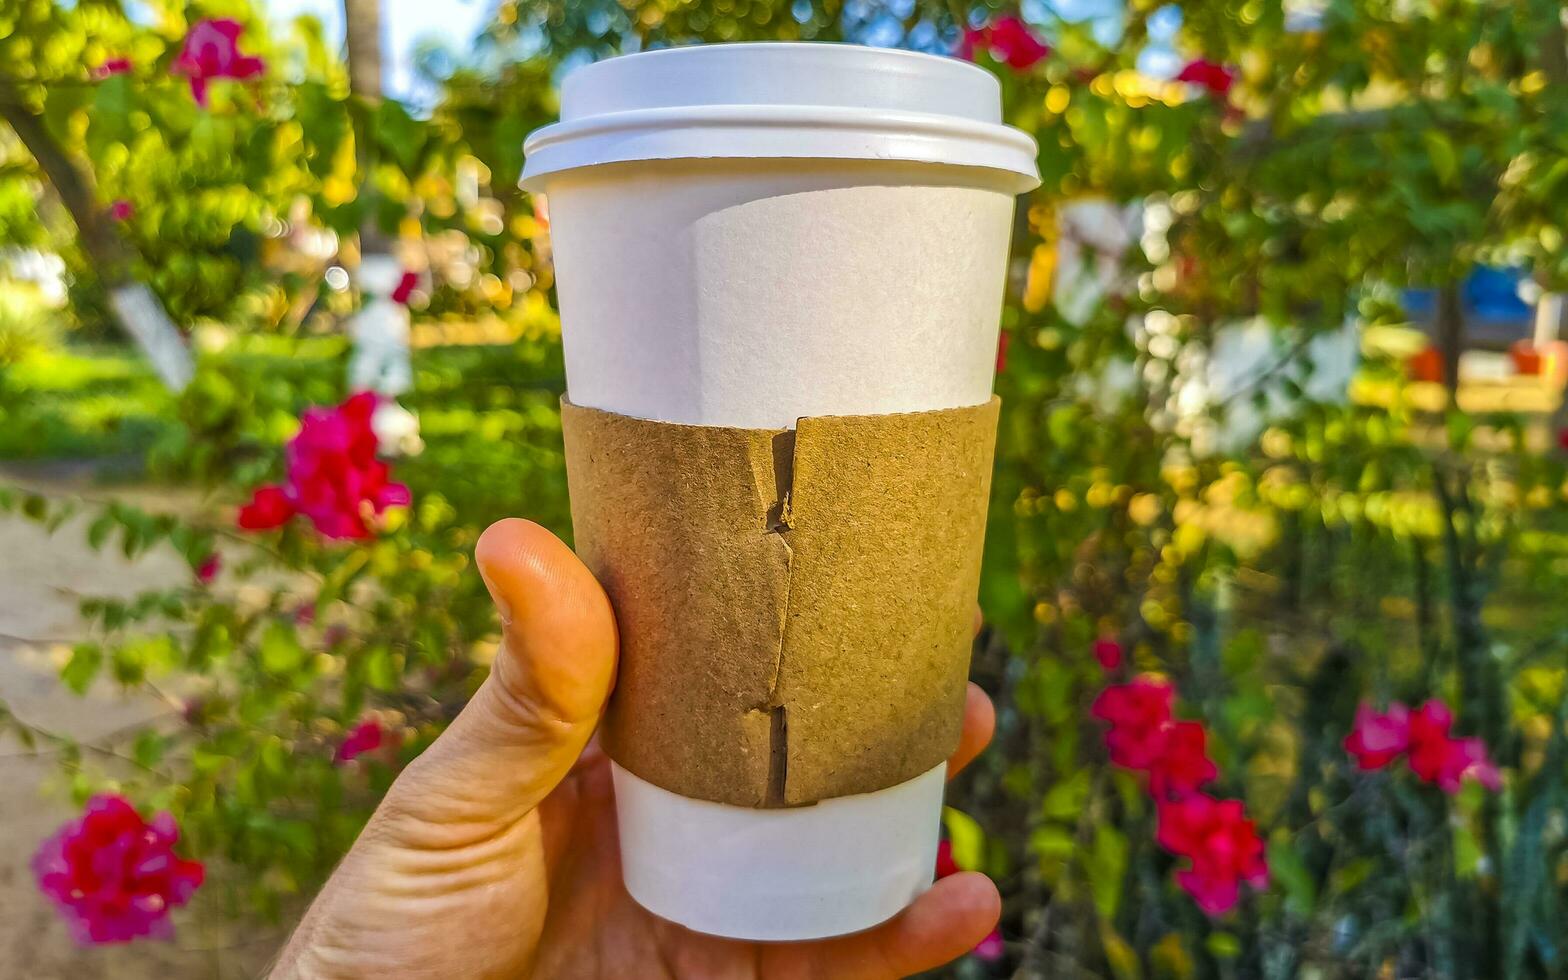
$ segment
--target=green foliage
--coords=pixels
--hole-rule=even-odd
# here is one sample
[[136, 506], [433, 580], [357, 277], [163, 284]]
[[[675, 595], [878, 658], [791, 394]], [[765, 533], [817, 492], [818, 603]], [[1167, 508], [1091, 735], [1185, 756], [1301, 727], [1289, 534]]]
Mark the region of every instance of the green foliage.
[[[1127, 977], [1562, 976], [1568, 876], [1568, 606], [1568, 475], [1539, 418], [1427, 409], [1393, 363], [1365, 363], [1352, 402], [1311, 400], [1310, 340], [1355, 314], [1373, 323], [1400, 323], [1399, 286], [1451, 283], [1477, 260], [1525, 263], [1545, 288], [1568, 286], [1560, 208], [1568, 176], [1568, 65], [1557, 4], [1329, 2], [1316, 29], [1287, 31], [1280, 3], [1186, 0], [1177, 50], [1239, 67], [1228, 101], [1135, 71], [1157, 7], [1129, 2], [1108, 26], [1041, 20], [1055, 54], [1025, 71], [998, 65], [1007, 119], [1037, 137], [1045, 185], [1021, 207], [1004, 328], [1010, 340], [981, 598], [988, 624], [975, 653], [975, 675], [1000, 705], [997, 744], [953, 789], [943, 820], [959, 865], [989, 872], [1004, 889], [1006, 961], [960, 972]], [[259, 85], [221, 84], [207, 113], [167, 71], [188, 14], [167, 2], [155, 27], [128, 21], [114, 3], [25, 1], [0, 12], [0, 97], [24, 100], [92, 173], [102, 203], [125, 198], [146, 276], [181, 320], [214, 317], [197, 382], [177, 401], [124, 360], [21, 342], [0, 379], [0, 456], [134, 456], [159, 478], [210, 488], [216, 510], [187, 521], [110, 505], [89, 523], [88, 543], [132, 555], [171, 546], [195, 569], [216, 549], [225, 559], [220, 587], [191, 583], [82, 606], [96, 631], [62, 666], [62, 683], [181, 691], [182, 724], [142, 732], [107, 756], [0, 715], [27, 743], [55, 748], [82, 792], [110, 778], [173, 810], [244, 909], [274, 912], [308, 894], [339, 857], [398, 768], [437, 735], [484, 674], [497, 628], [469, 555], [487, 522], [521, 512], [563, 532], [569, 523], [559, 446], [560, 348], [549, 328], [550, 266], [532, 200], [516, 189], [523, 134], [553, 117], [559, 66], [615, 51], [697, 40], [873, 40], [940, 52], [997, 12], [985, 5], [509, 0], [429, 113], [355, 103], [316, 22], [303, 19], [275, 37], [245, 7], [247, 45], [278, 67]], [[332, 546], [297, 525], [265, 538], [237, 535], [228, 508], [277, 471], [300, 410], [339, 399], [346, 345], [307, 323], [323, 260], [297, 261], [288, 236], [304, 229], [350, 236], [372, 206], [383, 227], [461, 243], [476, 257], [474, 286], [438, 285], [428, 315], [459, 319], [501, 311], [533, 329], [514, 345], [420, 350], [408, 405], [421, 416], [426, 452], [397, 466], [415, 501], [376, 541]], [[1272, 885], [1211, 920], [1171, 881], [1177, 862], [1154, 842], [1154, 810], [1139, 777], [1112, 769], [1087, 706], [1108, 680], [1089, 652], [1097, 636], [1118, 637], [1132, 672], [1170, 677], [1223, 773], [1214, 792], [1243, 800], [1267, 842]], [[1459, 732], [1482, 737], [1507, 774], [1504, 792], [1445, 796], [1400, 769], [1359, 773], [1341, 746], [1360, 701], [1453, 704]], [[1122, 259], [1124, 282], [1084, 317], [1063, 317], [1051, 295], [1062, 203], [1084, 195], [1147, 203], [1147, 234]], [[1182, 372], [1230, 323], [1254, 315], [1281, 327], [1287, 356], [1225, 404], [1177, 412]], [[0, 242], [41, 246], [63, 238], [58, 220], [27, 206], [41, 181], [25, 153], [0, 154]], [[398, 735], [398, 748], [347, 767], [332, 764], [344, 731], [369, 717]], [[0, 491], [2, 507], [56, 527], [71, 509], [33, 494]], [[1256, 408], [1264, 420], [1257, 435], [1217, 450], [1201, 436]], [[92, 308], [92, 272], [69, 247], [77, 318]], [[88, 68], [126, 52], [132, 74], [94, 80]]]

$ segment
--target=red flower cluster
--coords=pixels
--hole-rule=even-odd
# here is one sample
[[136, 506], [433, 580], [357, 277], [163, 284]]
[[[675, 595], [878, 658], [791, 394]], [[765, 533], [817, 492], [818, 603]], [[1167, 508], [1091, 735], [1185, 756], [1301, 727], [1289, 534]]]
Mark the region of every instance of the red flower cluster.
[[[1005, 944], [999, 929], [994, 929], [970, 951], [979, 959], [986, 962], [996, 962], [1005, 955]], [[951, 842], [945, 838], [939, 841], [935, 877], [939, 880], [966, 870], [959, 866], [953, 856]]]
[[[1208, 915], [1218, 915], [1232, 908], [1238, 899], [1241, 881], [1260, 888], [1268, 883], [1263, 844], [1239, 800], [1220, 801], [1198, 791], [1218, 776], [1218, 768], [1206, 753], [1206, 731], [1199, 722], [1176, 719], [1173, 712], [1174, 690], [1167, 682], [1142, 675], [1125, 684], [1113, 685], [1102, 691], [1091, 707], [1091, 716], [1111, 724], [1105, 738], [1111, 761], [1122, 768], [1147, 773], [1158, 816], [1157, 842], [1166, 849], [1191, 861], [1191, 867], [1177, 873], [1176, 880]], [[1121, 650], [1117, 644], [1115, 660], [1119, 663]]]
[[172, 65], [173, 72], [188, 76], [192, 96], [199, 106], [206, 107], [208, 103], [207, 86], [209, 81], [216, 78], [247, 79], [261, 74], [266, 68], [261, 58], [240, 54], [237, 41], [246, 28], [233, 19], [206, 19], [194, 24], [187, 35], [180, 53]]
[[371, 719], [359, 724], [349, 732], [334, 754], [334, 764], [342, 765], [352, 761], [359, 756], [380, 748], [385, 744], [391, 744], [387, 734], [379, 722]]
[[1150, 778], [1150, 790], [1157, 797], [1196, 790], [1217, 776], [1217, 766], [1206, 756], [1206, 733], [1199, 722], [1175, 720], [1172, 712], [1174, 692], [1170, 685], [1154, 678], [1139, 677], [1128, 683], [1105, 688], [1091, 706], [1091, 715], [1112, 725], [1105, 737], [1111, 761], [1122, 768], [1147, 773]]
[[1004, 16], [982, 28], [966, 28], [961, 37], [957, 51], [959, 57], [972, 61], [982, 50], [1015, 70], [1026, 70], [1051, 54], [1051, 48], [1036, 37], [1025, 22], [1017, 16]]
[[120, 199], [111, 203], [109, 210], [109, 216], [116, 221], [126, 221], [133, 217], [135, 212], [134, 205], [128, 200]]
[[1223, 98], [1227, 96], [1237, 77], [1235, 70], [1227, 66], [1201, 58], [1189, 62], [1176, 77], [1177, 81], [1197, 84], [1216, 97]]
[[194, 569], [194, 573], [199, 583], [203, 585], [209, 585], [215, 580], [221, 568], [221, 558], [218, 553], [214, 552], [207, 555], [199, 565]]
[[161, 812], [150, 823], [143, 820], [127, 800], [117, 795], [98, 795], [89, 800], [82, 816], [63, 825], [55, 834], [43, 842], [31, 863], [40, 890], [56, 904], [78, 942], [94, 944], [123, 942], [144, 936], [169, 937], [173, 931], [168, 919], [170, 910], [186, 903], [202, 883], [205, 869], [200, 862], [180, 859], [172, 851], [180, 835], [171, 815]]
[[333, 539], [363, 539], [372, 536], [368, 521], [389, 507], [409, 505], [411, 497], [406, 485], [389, 482], [389, 467], [375, 457], [377, 440], [370, 422], [378, 400], [374, 393], [362, 391], [335, 408], [313, 408], [302, 414], [300, 431], [286, 446], [287, 475], [284, 484], [260, 486], [238, 516], [239, 527], [249, 530], [265, 530], [280, 526], [296, 514], [309, 518], [319, 532]]
[[1171, 853], [1191, 859], [1191, 868], [1177, 872], [1176, 880], [1206, 914], [1219, 915], [1233, 907], [1239, 898], [1239, 884], [1244, 881], [1254, 888], [1267, 888], [1268, 873], [1263, 844], [1252, 821], [1246, 818], [1241, 800], [1220, 800], [1202, 793], [1196, 793], [1157, 802], [1157, 842]]
[[1435, 784], [1446, 793], [1456, 794], [1467, 776], [1494, 792], [1502, 787], [1498, 767], [1490, 759], [1484, 742], [1478, 737], [1456, 738], [1451, 735], [1452, 713], [1446, 705], [1434, 698], [1413, 711], [1399, 701], [1391, 703], [1387, 712], [1380, 713], [1365, 703], [1359, 707], [1353, 729], [1342, 743], [1363, 771], [1381, 769], [1405, 754], [1410, 770], [1424, 781]]

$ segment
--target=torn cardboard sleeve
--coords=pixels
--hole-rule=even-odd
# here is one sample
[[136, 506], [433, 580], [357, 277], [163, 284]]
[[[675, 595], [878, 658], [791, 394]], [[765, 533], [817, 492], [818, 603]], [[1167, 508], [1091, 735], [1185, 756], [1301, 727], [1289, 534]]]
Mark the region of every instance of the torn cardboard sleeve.
[[749, 807], [793, 806], [895, 786], [931, 770], [956, 748], [961, 725], [999, 401], [981, 406], [905, 414], [800, 418], [796, 430], [696, 426], [637, 419], [562, 402], [562, 421], [577, 550], [604, 586], [616, 611], [621, 645], [618, 679], [601, 734], [607, 751], [621, 766], [653, 784], [687, 797]]

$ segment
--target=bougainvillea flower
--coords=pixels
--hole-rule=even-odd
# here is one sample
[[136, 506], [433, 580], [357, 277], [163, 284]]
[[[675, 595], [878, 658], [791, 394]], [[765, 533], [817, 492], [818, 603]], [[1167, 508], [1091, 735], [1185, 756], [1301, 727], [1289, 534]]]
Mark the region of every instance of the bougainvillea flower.
[[1409, 717], [1408, 765], [1418, 777], [1429, 782], [1436, 782], [1446, 766], [1450, 764], [1452, 713], [1444, 703], [1434, 699], [1426, 702]]
[[133, 66], [131, 60], [126, 57], [114, 57], [106, 60], [93, 71], [94, 76], [101, 79], [131, 72]]
[[1111, 724], [1106, 740], [1111, 760], [1115, 764], [1132, 770], [1148, 770], [1160, 757], [1163, 751], [1166, 731], [1172, 720], [1173, 689], [1167, 682], [1148, 677], [1139, 677], [1128, 683], [1107, 687], [1094, 701], [1090, 712], [1093, 717]]
[[1465, 778], [1472, 778], [1488, 789], [1495, 791], [1501, 789], [1501, 775], [1480, 738], [1454, 738], [1451, 733], [1453, 718], [1451, 710], [1441, 701], [1432, 699], [1413, 712], [1400, 702], [1393, 703], [1386, 714], [1380, 714], [1365, 704], [1358, 710], [1355, 726], [1344, 742], [1347, 751], [1355, 757], [1359, 768], [1366, 770], [1382, 768], [1406, 752], [1408, 766], [1417, 777], [1451, 794], [1459, 792]]
[[951, 841], [944, 838], [939, 841], [936, 865], [935, 876], [938, 880], [958, 873], [962, 870], [957, 864], [953, 857]]
[[334, 754], [334, 763], [342, 765], [350, 762], [359, 756], [377, 749], [387, 742], [386, 733], [380, 723], [374, 720], [367, 720], [354, 727], [339, 745]]
[[214, 581], [221, 567], [221, 557], [215, 552], [208, 555], [195, 569], [196, 578], [203, 585], [209, 584]]
[[1234, 69], [1209, 60], [1200, 58], [1189, 62], [1176, 77], [1177, 81], [1192, 83], [1202, 87], [1215, 96], [1223, 98], [1227, 96], [1237, 77]]
[[220, 78], [244, 80], [261, 74], [266, 68], [261, 58], [241, 54], [238, 45], [239, 38], [246, 28], [233, 19], [219, 18], [199, 21], [192, 26], [185, 39], [181, 52], [173, 63], [171, 70], [188, 78], [193, 98], [202, 108], [207, 106], [207, 85], [210, 80]]
[[407, 304], [419, 281], [418, 273], [411, 271], [405, 271], [390, 296], [392, 301], [401, 304]]
[[1366, 771], [1382, 768], [1406, 751], [1410, 742], [1410, 711], [1403, 703], [1393, 702], [1386, 713], [1379, 713], [1371, 705], [1363, 703], [1358, 709], [1352, 731], [1344, 740], [1344, 748], [1355, 758], [1359, 769]]
[[[935, 878], [939, 880], [964, 871], [954, 859], [951, 841], [944, 838], [939, 840], [935, 872]], [[973, 955], [986, 962], [996, 962], [1005, 954], [1005, 946], [999, 931], [994, 930], [972, 949]]]
[[301, 429], [285, 448], [286, 482], [257, 488], [250, 503], [240, 510], [238, 525], [248, 530], [263, 530], [280, 526], [297, 513], [309, 519], [319, 532], [332, 539], [363, 539], [372, 536], [368, 521], [390, 507], [407, 506], [412, 498], [406, 485], [391, 482], [389, 466], [375, 457], [377, 441], [371, 422], [378, 400], [373, 392], [360, 392], [335, 408], [311, 408], [301, 415]]
[[978, 943], [972, 951], [976, 958], [984, 962], [993, 963], [1002, 959], [1005, 954], [1005, 944], [999, 930], [995, 929]]
[[1121, 644], [1112, 638], [1102, 638], [1096, 640], [1093, 647], [1094, 656], [1102, 668], [1107, 671], [1114, 671], [1122, 664], [1123, 652]]
[[1172, 853], [1190, 860], [1191, 867], [1178, 872], [1175, 879], [1207, 915], [1219, 915], [1233, 907], [1239, 897], [1239, 884], [1245, 883], [1254, 888], [1267, 887], [1268, 873], [1264, 845], [1251, 820], [1246, 818], [1242, 802], [1238, 800], [1220, 800], [1205, 794], [1196, 793], [1157, 803], [1157, 843]]
[[275, 485], [267, 485], [256, 489], [251, 501], [240, 509], [237, 520], [238, 526], [243, 529], [256, 531], [273, 529], [282, 525], [296, 513], [283, 487]]
[[1451, 795], [1459, 792], [1464, 778], [1473, 778], [1487, 789], [1495, 792], [1502, 788], [1501, 775], [1496, 765], [1491, 761], [1483, 740], [1477, 737], [1450, 740], [1448, 753], [1435, 781], [1439, 788]]
[[109, 208], [109, 214], [111, 218], [117, 221], [125, 221], [130, 219], [135, 214], [133, 204], [127, 200], [122, 199], [112, 202]]
[[125, 942], [143, 936], [168, 937], [173, 933], [168, 917], [171, 910], [187, 903], [205, 878], [202, 863], [179, 858], [172, 852], [180, 833], [171, 815], [162, 812], [147, 823], [124, 797], [106, 794], [90, 799], [81, 817], [68, 822], [42, 843], [31, 863], [39, 889], [56, 905], [78, 942], [93, 944]]
[[1175, 721], [1165, 730], [1161, 752], [1150, 767], [1150, 789], [1157, 799], [1172, 793], [1186, 793], [1196, 790], [1217, 777], [1219, 768], [1206, 754], [1206, 732], [1200, 723], [1193, 721]]
[[999, 18], [989, 25], [981, 28], [966, 28], [961, 36], [956, 52], [959, 57], [972, 61], [982, 50], [1015, 70], [1027, 70], [1051, 54], [1051, 48], [1037, 38], [1021, 18], [1012, 15]]
[[1452, 713], [1444, 703], [1434, 699], [1426, 702], [1411, 717], [1408, 765], [1418, 777], [1437, 786], [1450, 795], [1458, 793], [1466, 777], [1474, 778], [1487, 788], [1495, 791], [1501, 788], [1500, 772], [1489, 757], [1484, 742], [1478, 738], [1455, 738], [1451, 736]]

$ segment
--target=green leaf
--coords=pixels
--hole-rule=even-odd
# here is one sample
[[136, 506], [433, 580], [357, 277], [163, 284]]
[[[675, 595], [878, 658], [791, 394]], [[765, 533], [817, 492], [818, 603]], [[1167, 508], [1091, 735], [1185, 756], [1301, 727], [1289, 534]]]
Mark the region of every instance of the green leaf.
[[378, 645], [367, 651], [364, 664], [365, 682], [372, 688], [382, 691], [395, 691], [400, 685], [400, 679], [397, 659], [385, 645]]
[[1070, 855], [1076, 848], [1075, 838], [1069, 829], [1054, 824], [1042, 827], [1033, 832], [1030, 837], [1030, 849], [1041, 858], [1061, 858]]
[[1279, 883], [1285, 893], [1287, 906], [1293, 914], [1305, 919], [1311, 917], [1316, 901], [1316, 888], [1311, 875], [1299, 854], [1286, 838], [1277, 836], [1269, 841], [1268, 848], [1268, 863], [1271, 880]]
[[1066, 779], [1058, 782], [1046, 793], [1041, 805], [1041, 813], [1046, 817], [1061, 820], [1072, 820], [1079, 816], [1087, 802], [1091, 787], [1091, 778], [1088, 769], [1083, 769]]
[[965, 813], [951, 807], [944, 807], [942, 816], [951, 844], [953, 861], [963, 870], [982, 870], [984, 865], [985, 843], [985, 834], [979, 823]]
[[415, 176], [415, 169], [425, 142], [424, 125], [411, 117], [400, 103], [391, 99], [385, 99], [376, 107], [374, 120], [375, 135], [378, 145], [389, 152], [409, 176]]
[[89, 547], [96, 551], [100, 549], [107, 540], [109, 535], [116, 528], [116, 523], [111, 514], [106, 513], [101, 515], [90, 524], [86, 534], [86, 539]]
[[169, 741], [167, 737], [151, 729], [145, 729], [139, 733], [133, 743], [131, 751], [132, 758], [140, 765], [150, 769], [156, 767], [163, 759], [169, 746]]
[[1110, 824], [1103, 823], [1096, 825], [1087, 863], [1090, 884], [1096, 907], [1102, 919], [1108, 921], [1113, 919], [1118, 908], [1127, 867], [1128, 843], [1125, 834]]
[[1205, 944], [1209, 952], [1218, 959], [1227, 960], [1236, 958], [1241, 950], [1241, 945], [1239, 940], [1234, 934], [1223, 931], [1216, 931], [1210, 934]]
[[1458, 156], [1452, 143], [1442, 131], [1434, 128], [1430, 128], [1423, 131], [1421, 135], [1434, 171], [1444, 186], [1451, 186], [1457, 177], [1458, 165]]
[[95, 643], [83, 643], [75, 647], [69, 660], [61, 670], [60, 675], [62, 682], [78, 695], [84, 694], [102, 665], [103, 655], [101, 648]]
[[260, 660], [262, 668], [269, 673], [282, 676], [294, 673], [304, 664], [307, 655], [293, 627], [279, 620], [273, 620], [267, 627], [263, 634], [260, 645]]

